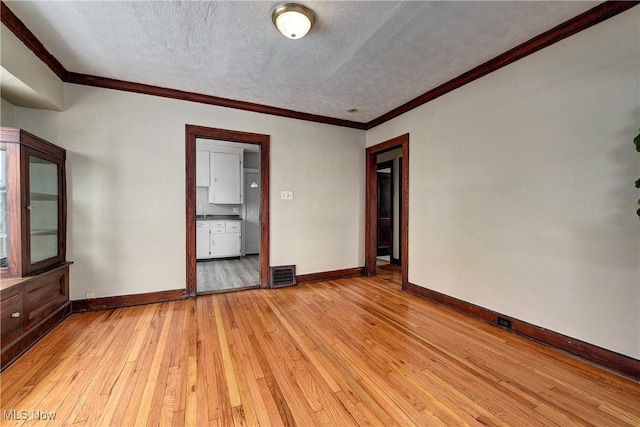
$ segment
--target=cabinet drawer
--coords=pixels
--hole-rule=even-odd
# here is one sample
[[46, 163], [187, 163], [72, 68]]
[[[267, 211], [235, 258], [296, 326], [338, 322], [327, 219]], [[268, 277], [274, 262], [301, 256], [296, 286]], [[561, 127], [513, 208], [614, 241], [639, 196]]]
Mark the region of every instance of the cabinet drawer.
[[24, 321], [27, 328], [37, 323], [48, 316], [67, 302], [68, 298], [68, 278], [67, 269], [60, 271], [56, 271], [50, 274], [45, 274], [40, 278], [26, 285], [24, 292], [24, 309], [26, 315]]
[[241, 231], [241, 221], [227, 221], [226, 224], [226, 233], [240, 233]]
[[[24, 315], [23, 304], [23, 294], [20, 292], [1, 301], [0, 306], [0, 321], [2, 345], [3, 347], [21, 334], [23, 327], [23, 319]], [[18, 313], [18, 317], [14, 317], [15, 313]]]
[[226, 226], [224, 221], [218, 221], [214, 222], [210, 222], [210, 226], [212, 234], [213, 233], [220, 234], [225, 233], [225, 228]]

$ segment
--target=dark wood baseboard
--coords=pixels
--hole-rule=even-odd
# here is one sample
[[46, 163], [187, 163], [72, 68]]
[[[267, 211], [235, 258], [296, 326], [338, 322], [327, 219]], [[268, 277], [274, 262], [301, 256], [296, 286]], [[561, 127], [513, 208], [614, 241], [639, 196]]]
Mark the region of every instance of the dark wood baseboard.
[[36, 326], [32, 328], [18, 339], [2, 350], [0, 359], [1, 366], [0, 371], [2, 371], [35, 344], [51, 330], [71, 314], [71, 303], [66, 303], [57, 310], [44, 319]]
[[[499, 313], [488, 309], [447, 295], [410, 283], [407, 292], [446, 306], [462, 313], [485, 321], [489, 323], [543, 344], [565, 352], [629, 377], [635, 380], [640, 380], [640, 360], [635, 359], [562, 334]], [[498, 317], [509, 320], [512, 328], [506, 328], [498, 325]]]
[[131, 306], [173, 301], [187, 298], [186, 289], [178, 289], [176, 290], [163, 291], [139, 294], [117, 296], [71, 301], [73, 313], [111, 309]]
[[401, 260], [397, 258], [391, 257], [391, 259], [390, 263], [395, 266], [401, 266]]
[[338, 270], [330, 271], [299, 275], [296, 276], [296, 280], [297, 284], [334, 280], [346, 278], [364, 276], [364, 267], [357, 267], [353, 268]]

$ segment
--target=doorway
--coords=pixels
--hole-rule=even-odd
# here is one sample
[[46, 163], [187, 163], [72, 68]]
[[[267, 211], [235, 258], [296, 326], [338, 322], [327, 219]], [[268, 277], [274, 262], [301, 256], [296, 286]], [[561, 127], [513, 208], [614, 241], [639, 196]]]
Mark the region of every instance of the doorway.
[[[246, 194], [252, 199], [252, 207], [248, 208], [252, 215], [252, 235], [255, 235], [255, 228], [259, 229], [258, 250], [258, 255], [254, 255], [254, 266], [259, 273], [259, 287], [266, 288], [268, 284], [269, 258], [269, 151], [270, 135], [257, 134], [197, 126], [186, 125], [186, 228], [187, 232], [186, 245], [186, 262], [187, 268], [186, 287], [188, 296], [194, 296], [201, 291], [198, 286], [198, 265], [197, 230], [201, 231], [197, 225], [208, 220], [206, 212], [198, 211], [199, 205], [197, 195], [198, 190], [196, 173], [198, 160], [196, 140], [213, 140], [233, 143], [254, 145], [258, 147], [256, 156], [259, 160], [258, 167], [250, 168], [258, 177], [257, 187], [252, 187], [250, 182], [251, 193]], [[222, 238], [222, 219], [213, 233], [219, 233]], [[246, 256], [246, 238], [242, 244], [242, 254]], [[225, 260], [221, 259], [217, 261], [239, 261], [241, 257]], [[233, 217], [229, 223], [230, 227], [234, 226]], [[242, 215], [246, 214], [245, 207], [242, 207]], [[257, 210], [258, 221], [254, 219]], [[240, 205], [234, 209], [240, 210]], [[247, 175], [243, 169], [243, 176]], [[246, 228], [246, 223], [242, 231]]]
[[244, 224], [245, 224], [244, 232], [245, 236], [244, 242], [244, 252], [247, 256], [259, 254], [260, 248], [260, 217], [259, 217], [261, 181], [258, 169], [248, 168], [244, 168], [244, 184], [245, 188], [244, 193], [245, 197], [243, 209]]
[[[409, 145], [409, 134], [406, 134], [367, 148], [366, 153], [366, 205], [365, 248], [365, 273], [369, 276], [376, 276], [379, 248], [384, 252], [385, 241], [389, 240], [389, 260], [400, 265], [402, 280], [402, 290], [408, 290], [408, 234]], [[380, 194], [381, 188], [386, 185], [382, 181], [387, 179], [384, 175], [380, 176], [379, 171], [383, 173], [386, 169], [384, 162], [389, 160], [385, 156], [393, 156], [393, 150], [397, 150], [397, 169], [395, 160], [393, 168], [398, 172], [397, 192], [398, 208], [397, 223], [398, 231], [396, 240], [393, 236], [393, 222], [391, 228], [389, 239], [384, 235], [388, 231], [384, 229], [386, 212], [381, 212], [381, 207], [379, 202], [384, 196]], [[394, 250], [393, 240], [397, 241], [397, 250]], [[394, 257], [397, 252], [398, 259]]]
[[379, 162], [381, 155], [378, 155], [377, 174], [377, 220], [376, 229], [377, 237], [376, 254], [379, 264], [384, 261], [389, 265], [394, 254], [394, 168], [394, 160]]

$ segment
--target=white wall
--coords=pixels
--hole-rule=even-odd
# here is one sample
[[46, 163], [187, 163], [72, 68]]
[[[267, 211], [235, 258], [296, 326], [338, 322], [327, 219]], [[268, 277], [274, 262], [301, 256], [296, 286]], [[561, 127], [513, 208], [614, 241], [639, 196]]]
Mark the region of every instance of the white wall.
[[[266, 134], [271, 135], [271, 265], [297, 264], [297, 273], [302, 274], [362, 266], [364, 262], [364, 161], [365, 131], [357, 130], [118, 91], [65, 84], [65, 112], [55, 112], [23, 108], [16, 108], [16, 125], [68, 149], [69, 229], [68, 259], [76, 262], [71, 268], [71, 300], [84, 299], [91, 290], [100, 297], [185, 288], [186, 227], [185, 222], [185, 124], [190, 124]], [[294, 190], [294, 201], [280, 201], [280, 190]]]
[[423, 286], [635, 358], [640, 358], [640, 223], [636, 215], [638, 193], [633, 184], [640, 174], [640, 158], [631, 142], [640, 127], [640, 8], [635, 8], [480, 79], [367, 132], [367, 147], [405, 133], [410, 132], [409, 281]]
[[0, 106], [0, 126], [9, 127], [13, 127], [15, 124], [15, 106], [9, 102], [2, 98], [0, 98], [1, 103]]

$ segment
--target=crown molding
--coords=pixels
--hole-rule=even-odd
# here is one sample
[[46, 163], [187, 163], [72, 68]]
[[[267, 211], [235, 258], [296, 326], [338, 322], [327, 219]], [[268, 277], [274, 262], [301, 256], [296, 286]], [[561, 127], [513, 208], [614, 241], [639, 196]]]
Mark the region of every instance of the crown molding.
[[625, 11], [640, 4], [640, 1], [621, 0], [619, 1], [609, 0], [541, 34], [457, 77], [370, 121], [366, 123], [347, 120], [301, 112], [270, 106], [157, 86], [77, 73], [68, 71], [42, 44], [35, 36], [9, 8], [1, 1], [1, 21], [39, 58], [64, 82], [145, 94], [265, 114], [351, 128], [363, 130], [369, 130], [501, 68]]
[[435, 99], [516, 61], [610, 18], [623, 12], [639, 4], [639, 1], [615, 1], [609, 0], [559, 25], [554, 28], [531, 39], [509, 50], [465, 73], [421, 95], [406, 103], [367, 123], [366, 130], [371, 129]]
[[4, 2], [0, 2], [0, 21], [40, 59], [44, 63], [64, 82], [68, 72], [61, 63], [52, 55], [48, 51], [36, 37], [12, 11], [8, 8]]
[[192, 92], [120, 80], [76, 73], [68, 72], [65, 81], [69, 83], [112, 89], [181, 100], [241, 110], [320, 123], [364, 130], [367, 125], [364, 123], [317, 115], [275, 107]]

